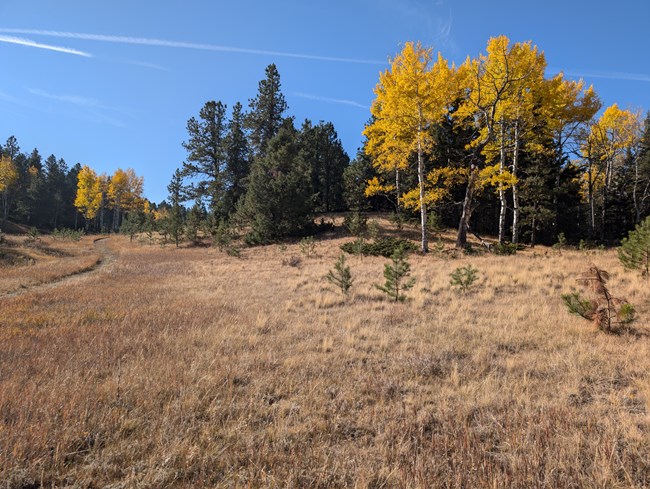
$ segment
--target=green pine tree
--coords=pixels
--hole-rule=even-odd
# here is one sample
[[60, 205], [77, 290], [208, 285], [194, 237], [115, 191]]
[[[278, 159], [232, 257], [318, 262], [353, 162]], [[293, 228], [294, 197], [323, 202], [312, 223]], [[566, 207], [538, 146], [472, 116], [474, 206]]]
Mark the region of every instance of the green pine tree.
[[278, 133], [269, 143], [266, 156], [256, 159], [251, 170], [247, 192], [237, 212], [237, 220], [249, 225], [251, 230], [246, 239], [252, 243], [266, 243], [287, 236], [303, 234], [313, 223], [314, 198], [309, 183], [310, 175], [309, 168], [303, 158], [296, 131], [291, 119], [287, 119]]
[[250, 112], [246, 115], [245, 126], [250, 132], [250, 143], [255, 157], [265, 157], [267, 150], [267, 145], [278, 132], [283, 124], [284, 114], [288, 108], [287, 104], [281, 90], [280, 76], [275, 64], [269, 64], [265, 71], [267, 77], [259, 82], [258, 95], [249, 101]]
[[375, 284], [375, 287], [384, 292], [395, 301], [404, 301], [406, 297], [403, 292], [412, 288], [415, 283], [415, 278], [408, 278], [410, 274], [410, 265], [406, 258], [406, 253], [403, 248], [399, 248], [391, 255], [391, 262], [385, 264], [384, 271], [385, 282], [384, 285]]
[[619, 258], [624, 267], [628, 269], [640, 270], [643, 277], [650, 277], [650, 215], [642, 223], [637, 225], [634, 230], [629, 232], [628, 237], [622, 240], [618, 253]]
[[327, 280], [340, 288], [344, 295], [347, 295], [353, 284], [352, 275], [349, 266], [346, 265], [345, 259], [345, 255], [341, 254], [334, 266], [334, 270], [330, 270], [326, 276]]
[[181, 171], [177, 169], [174, 174], [170, 183], [167, 188], [169, 192], [170, 212], [165, 224], [166, 230], [169, 235], [173, 240], [177, 248], [183, 236], [183, 222], [182, 203], [186, 198], [183, 183], [183, 176]]
[[211, 211], [220, 215], [224, 213], [225, 183], [226, 155], [226, 140], [228, 125], [226, 118], [226, 106], [220, 102], [210, 101], [204, 105], [199, 114], [199, 119], [192, 117], [187, 124], [189, 140], [183, 143], [183, 147], [188, 151], [187, 160], [183, 165], [183, 176], [191, 178], [194, 183], [189, 189], [193, 198], [206, 198]]

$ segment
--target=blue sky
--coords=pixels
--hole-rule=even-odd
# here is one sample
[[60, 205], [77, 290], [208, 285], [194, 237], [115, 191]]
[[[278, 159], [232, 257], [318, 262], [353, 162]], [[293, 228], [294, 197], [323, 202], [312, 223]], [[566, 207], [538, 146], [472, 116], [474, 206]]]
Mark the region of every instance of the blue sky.
[[254, 96], [267, 64], [276, 63], [281, 76], [283, 93], [298, 124], [304, 119], [332, 121], [348, 153], [354, 158], [379, 74], [406, 41], [421, 41], [456, 63], [484, 51], [489, 37], [505, 34], [514, 42], [532, 40], [546, 55], [549, 75], [562, 71], [570, 78], [582, 78], [596, 89], [604, 103], [646, 111], [650, 109], [650, 52], [647, 48], [647, 29], [650, 24], [650, 0], [547, 0], [543, 2], [463, 0], [356, 0], [302, 1], [114, 0], [105, 2], [81, 0], [0, 0], [0, 142], [15, 134], [23, 152], [37, 147], [45, 158], [52, 153], [68, 162], [87, 164], [100, 173], [130, 167], [145, 178], [145, 195], [156, 203], [167, 196], [166, 185], [187, 154], [180, 144], [186, 139], [186, 122], [209, 100], [220, 100], [230, 107], [238, 100], [245, 105]]

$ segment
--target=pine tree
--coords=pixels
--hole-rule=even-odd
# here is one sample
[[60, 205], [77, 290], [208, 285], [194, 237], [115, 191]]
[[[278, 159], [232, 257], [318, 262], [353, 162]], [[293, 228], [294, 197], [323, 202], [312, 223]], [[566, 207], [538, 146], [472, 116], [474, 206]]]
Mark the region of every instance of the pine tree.
[[294, 127], [291, 119], [287, 119], [276, 136], [269, 141], [266, 156], [255, 160], [251, 171], [247, 193], [238, 210], [238, 219], [250, 225], [252, 230], [247, 239], [254, 243], [266, 243], [284, 236], [300, 234], [309, 228], [313, 222], [314, 198], [311, 189], [309, 168], [304, 160], [298, 138], [298, 134]]
[[313, 193], [317, 195], [316, 210], [320, 212], [340, 211], [343, 207], [343, 173], [350, 161], [331, 122], [325, 123], [321, 121], [316, 125], [312, 125], [311, 121], [305, 120], [302, 127], [300, 137], [303, 149], [303, 153], [307, 163], [310, 167]]
[[625, 268], [630, 269], [640, 270], [643, 277], [650, 277], [650, 215], [644, 221], [636, 226], [634, 230], [629, 232], [628, 237], [622, 240], [618, 253], [619, 259]]
[[166, 230], [173, 240], [177, 248], [183, 235], [183, 227], [182, 202], [186, 201], [186, 196], [183, 184], [183, 175], [180, 169], [177, 169], [174, 174], [167, 188], [169, 193], [169, 200], [171, 208], [167, 217]]
[[210, 211], [220, 216], [224, 215], [225, 181], [225, 176], [227, 156], [226, 142], [228, 126], [226, 118], [226, 106], [220, 102], [208, 101], [200, 111], [198, 120], [193, 117], [187, 122], [188, 141], [182, 143], [188, 153], [187, 160], [183, 165], [183, 175], [192, 179], [192, 184], [189, 190], [194, 198], [203, 198], [207, 199]]
[[384, 270], [385, 284], [381, 285], [376, 284], [375, 287], [384, 292], [395, 301], [404, 301], [406, 297], [403, 292], [412, 288], [415, 283], [415, 278], [406, 279], [410, 274], [410, 265], [406, 258], [406, 253], [403, 248], [397, 248], [391, 257], [391, 262], [385, 264]]
[[249, 101], [250, 112], [245, 116], [245, 126], [250, 132], [250, 144], [255, 157], [265, 157], [268, 143], [278, 132], [283, 123], [285, 111], [289, 108], [281, 91], [280, 77], [275, 64], [269, 64], [265, 71], [267, 77], [259, 82], [258, 95]]
[[326, 276], [328, 281], [340, 288], [344, 295], [347, 295], [353, 284], [352, 275], [349, 266], [346, 265], [345, 260], [345, 255], [341, 254], [334, 266], [334, 271], [330, 270]]
[[242, 105], [238, 102], [233, 106], [231, 119], [228, 125], [228, 131], [225, 142], [226, 150], [226, 163], [225, 172], [226, 188], [224, 201], [224, 213], [228, 216], [232, 214], [235, 210], [238, 202], [246, 192], [247, 181], [250, 171], [250, 152], [244, 128], [244, 116], [242, 112]]

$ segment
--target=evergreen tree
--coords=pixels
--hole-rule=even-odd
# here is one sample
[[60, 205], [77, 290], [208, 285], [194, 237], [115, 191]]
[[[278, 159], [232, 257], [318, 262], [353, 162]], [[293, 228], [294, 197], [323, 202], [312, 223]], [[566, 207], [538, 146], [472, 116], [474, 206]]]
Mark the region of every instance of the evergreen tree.
[[310, 170], [303, 157], [297, 134], [291, 119], [287, 119], [276, 136], [269, 141], [267, 153], [264, 157], [255, 160], [251, 172], [247, 194], [238, 210], [238, 218], [250, 225], [252, 230], [248, 237], [249, 241], [256, 243], [265, 243], [284, 236], [300, 234], [310, 227], [313, 222], [314, 198], [310, 184]]
[[258, 95], [249, 101], [250, 112], [246, 115], [245, 122], [246, 127], [250, 132], [250, 144], [255, 157], [265, 157], [268, 143], [278, 132], [283, 123], [285, 111], [289, 108], [281, 91], [280, 77], [275, 64], [269, 64], [265, 71], [267, 77], [259, 82]]
[[226, 138], [228, 127], [226, 116], [226, 106], [220, 102], [210, 101], [204, 105], [199, 114], [199, 120], [193, 117], [187, 122], [188, 141], [183, 143], [183, 147], [188, 151], [187, 161], [183, 165], [183, 175], [193, 180], [190, 189], [193, 198], [207, 198], [211, 212], [220, 215], [225, 213], [224, 207], [225, 177], [227, 151], [226, 150]]
[[301, 132], [301, 138], [305, 159], [311, 170], [312, 192], [317, 195], [316, 210], [322, 212], [329, 212], [343, 209], [343, 173], [350, 161], [348, 156], [345, 152], [332, 123], [321, 122], [314, 127], [309, 119], [304, 121]]
[[167, 232], [173, 240], [177, 248], [183, 235], [183, 225], [182, 204], [186, 199], [185, 190], [183, 184], [183, 175], [181, 170], [177, 169], [174, 174], [168, 186], [170, 209], [165, 226]]
[[384, 271], [385, 282], [384, 285], [375, 285], [375, 287], [384, 292], [395, 301], [404, 301], [406, 298], [403, 292], [412, 288], [415, 283], [415, 278], [406, 279], [410, 274], [410, 265], [406, 258], [406, 253], [403, 247], [398, 247], [391, 256], [391, 262], [385, 264]]
[[367, 183], [375, 174], [371, 160], [362, 148], [357, 153], [356, 158], [345, 169], [343, 174], [344, 196], [345, 203], [348, 209], [354, 212], [362, 212], [368, 209], [369, 205], [369, 201], [365, 194]]
[[231, 119], [228, 126], [228, 132], [225, 143], [226, 147], [226, 166], [225, 170], [226, 178], [226, 190], [224, 208], [225, 215], [231, 215], [234, 211], [239, 200], [245, 193], [247, 180], [250, 170], [250, 153], [244, 127], [244, 116], [242, 112], [242, 106], [238, 101], [233, 107]]
[[623, 239], [620, 247], [618, 251], [619, 258], [625, 268], [640, 270], [642, 275], [646, 277], [650, 276], [650, 215], [642, 223], [637, 225], [633, 231], [630, 231], [628, 237]]

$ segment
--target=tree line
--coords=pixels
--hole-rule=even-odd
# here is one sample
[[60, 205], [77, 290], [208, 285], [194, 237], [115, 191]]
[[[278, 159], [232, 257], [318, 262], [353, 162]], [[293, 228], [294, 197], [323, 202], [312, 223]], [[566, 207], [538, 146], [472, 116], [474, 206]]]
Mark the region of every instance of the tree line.
[[99, 175], [89, 166], [78, 163], [71, 167], [61, 158], [51, 155], [44, 160], [37, 149], [28, 154], [21, 151], [16, 138], [11, 135], [4, 145], [0, 145], [0, 204], [2, 211], [2, 229], [10, 217], [12, 222], [42, 229], [66, 228], [99, 231], [119, 230], [127, 213], [144, 210], [146, 201], [143, 196], [143, 178], [137, 175], [133, 169], [122, 170], [118, 168], [112, 175]]
[[616, 240], [642, 220], [650, 208], [650, 115], [642, 124], [640, 114], [611, 105], [598, 116], [602, 104], [593, 87], [565, 79], [561, 73], [551, 78], [545, 76], [546, 62], [544, 54], [529, 42], [512, 44], [506, 36], [489, 39], [486, 52], [456, 67], [439, 54], [435, 60], [431, 48], [409, 42], [392, 62], [391, 68], [380, 74], [371, 111], [372, 119], [365, 129], [365, 150], [378, 174], [369, 181], [365, 195], [384, 195], [391, 199], [397, 212], [418, 212], [420, 220], [422, 251], [427, 251], [427, 213], [432, 211], [442, 216], [447, 224], [457, 227], [456, 247], [466, 247], [469, 232], [487, 232], [498, 236], [499, 243], [552, 242], [562, 233], [571, 239], [597, 240], [603, 242]]
[[457, 66], [418, 43], [407, 43], [379, 78], [362, 145], [351, 162], [331, 122], [304, 120], [299, 126], [288, 111], [276, 65], [269, 65], [246, 109], [237, 101], [230, 110], [222, 101], [209, 101], [187, 122], [186, 157], [168, 184], [168, 198], [156, 206], [142, 197], [142, 179], [131, 169], [106, 176], [78, 164], [69, 169], [64, 160], [51, 156], [43, 162], [38, 150], [23, 154], [13, 136], [0, 146], [0, 191], [3, 225], [7, 219], [37, 227], [84, 227], [95, 230], [158, 230], [178, 243], [182, 236], [194, 240], [200, 228], [216, 237], [239, 227], [250, 244], [273, 242], [286, 236], [305, 236], [317, 231], [314, 218], [318, 213], [346, 211], [351, 222], [363, 222], [366, 211], [391, 211], [399, 224], [413, 219], [421, 231], [421, 251], [428, 251], [428, 231], [441, 225], [457, 228], [456, 247], [466, 247], [470, 233], [497, 235], [499, 244], [553, 244], [561, 236], [571, 241], [616, 242], [650, 213], [650, 117], [614, 105], [604, 108], [594, 88], [558, 75], [547, 77], [545, 55], [529, 42], [512, 44], [506, 36], [489, 39], [485, 52]]

